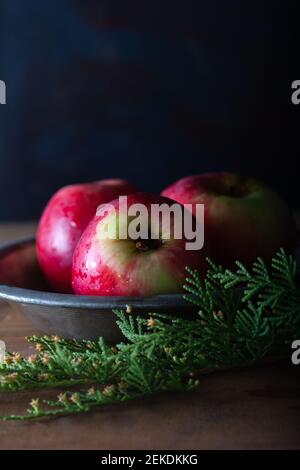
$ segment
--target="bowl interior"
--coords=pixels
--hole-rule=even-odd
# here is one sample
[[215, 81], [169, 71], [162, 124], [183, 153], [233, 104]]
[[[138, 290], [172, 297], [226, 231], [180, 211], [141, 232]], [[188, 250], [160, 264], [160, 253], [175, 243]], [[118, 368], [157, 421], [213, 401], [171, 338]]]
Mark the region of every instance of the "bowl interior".
[[12, 286], [20, 288], [38, 290], [51, 291], [42, 273], [37, 260], [35, 245], [35, 241], [32, 237], [20, 241], [6, 244], [1, 247], [0, 252], [0, 283], [8, 286]]

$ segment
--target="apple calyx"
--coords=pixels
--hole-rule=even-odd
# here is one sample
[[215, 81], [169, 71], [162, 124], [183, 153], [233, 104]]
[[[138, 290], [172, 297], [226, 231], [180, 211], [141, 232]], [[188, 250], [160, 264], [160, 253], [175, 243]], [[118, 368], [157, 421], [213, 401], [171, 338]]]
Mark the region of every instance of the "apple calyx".
[[162, 244], [160, 240], [146, 239], [148, 240], [138, 240], [135, 245], [137, 250], [141, 252], [144, 252], [155, 249], [158, 249], [161, 245]]

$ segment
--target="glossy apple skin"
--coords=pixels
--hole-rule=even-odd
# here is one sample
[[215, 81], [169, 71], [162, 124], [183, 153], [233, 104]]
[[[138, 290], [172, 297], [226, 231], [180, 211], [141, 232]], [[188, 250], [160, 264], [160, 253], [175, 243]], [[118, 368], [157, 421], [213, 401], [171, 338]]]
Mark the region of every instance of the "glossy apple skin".
[[74, 250], [78, 241], [84, 230], [95, 213], [98, 206], [103, 203], [106, 203], [120, 195], [126, 195], [136, 191], [135, 187], [126, 181], [121, 179], [109, 179], [90, 183], [82, 184], [76, 184], [64, 187], [54, 194], [47, 205], [42, 215], [38, 226], [37, 235], [37, 254], [40, 265], [51, 287], [58, 292], [68, 293], [72, 293], [71, 280], [72, 259]]
[[205, 204], [205, 238], [209, 243], [211, 251], [210, 255], [212, 259], [226, 267], [232, 267], [237, 259], [249, 266], [259, 256], [267, 261], [271, 259], [277, 250], [282, 247], [292, 253], [296, 245], [296, 227], [294, 218], [291, 211], [280, 197], [264, 184], [256, 180], [229, 173], [223, 172], [221, 173], [207, 173], [183, 178], [171, 185], [163, 191], [162, 195], [184, 204], [193, 204], [192, 210], [195, 214], [195, 203], [201, 203]]
[[[143, 252], [137, 249], [136, 241], [131, 239], [124, 239], [104, 240], [99, 238], [99, 233], [111, 215], [109, 211], [107, 215], [94, 217], [84, 232], [74, 252], [72, 276], [72, 285], [75, 293], [84, 295], [119, 296], [145, 296], [181, 292], [186, 274], [186, 266], [199, 269], [200, 273], [204, 275], [206, 268], [206, 254], [205, 249], [196, 251], [186, 250], [185, 239], [172, 239], [166, 240], [161, 244], [160, 240], [156, 247]], [[151, 203], [172, 205], [175, 201], [146, 193], [138, 193], [128, 196], [128, 208], [131, 204], [142, 203], [150, 210]], [[119, 200], [111, 201], [117, 218], [120, 224]]]

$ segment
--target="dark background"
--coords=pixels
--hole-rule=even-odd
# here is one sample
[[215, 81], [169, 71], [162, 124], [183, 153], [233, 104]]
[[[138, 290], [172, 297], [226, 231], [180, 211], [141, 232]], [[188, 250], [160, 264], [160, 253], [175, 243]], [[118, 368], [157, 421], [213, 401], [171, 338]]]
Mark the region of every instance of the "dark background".
[[269, 183], [284, 196], [293, 207], [299, 207], [299, 190], [297, 168], [298, 152], [296, 146], [300, 108], [291, 104], [291, 81], [300, 78], [297, 74], [298, 49], [297, 24], [299, 16], [294, 1], [233, 0], [157, 1], [133, 0], [0, 0], [0, 78], [7, 84], [7, 105], [0, 105], [0, 220], [36, 219], [49, 197], [57, 188], [68, 183], [114, 177], [125, 177], [146, 190], [158, 191], [179, 177], [208, 170], [231, 170], [258, 177]]

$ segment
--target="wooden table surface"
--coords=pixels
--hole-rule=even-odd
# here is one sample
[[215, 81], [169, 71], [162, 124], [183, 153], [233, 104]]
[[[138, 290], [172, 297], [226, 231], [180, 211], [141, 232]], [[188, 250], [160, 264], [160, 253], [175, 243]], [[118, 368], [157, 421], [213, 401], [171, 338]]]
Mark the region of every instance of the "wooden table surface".
[[[300, 449], [300, 366], [282, 364], [245, 370], [215, 373], [202, 379], [198, 390], [187, 394], [173, 394], [161, 395], [118, 406], [111, 406], [89, 414], [27, 422], [0, 422], [0, 449], [196, 449]], [[0, 303], [0, 338], [5, 341], [9, 350], [30, 353], [24, 337], [29, 334], [37, 333], [23, 316], [4, 303]], [[32, 395], [31, 391], [11, 394], [0, 393], [0, 415], [23, 412]], [[0, 225], [0, 242], [34, 233], [34, 224]], [[48, 391], [37, 392], [42, 397], [50, 396]]]

